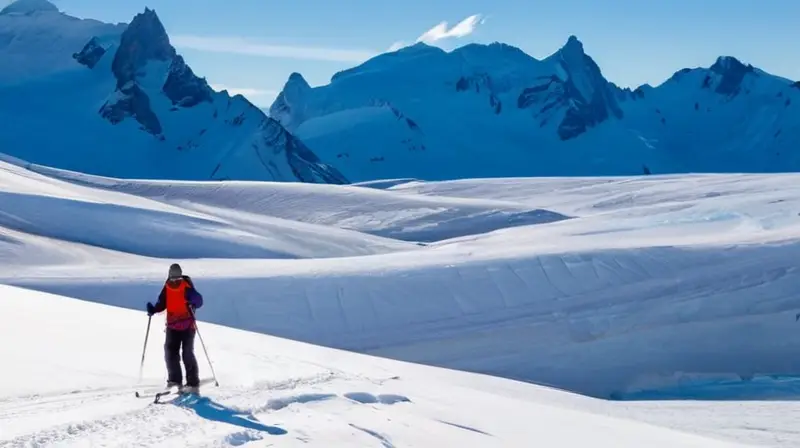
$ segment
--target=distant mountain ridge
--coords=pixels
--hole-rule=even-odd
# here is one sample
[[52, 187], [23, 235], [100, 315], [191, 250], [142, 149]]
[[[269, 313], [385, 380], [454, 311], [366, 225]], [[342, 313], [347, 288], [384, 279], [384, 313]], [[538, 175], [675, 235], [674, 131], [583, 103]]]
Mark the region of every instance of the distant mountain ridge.
[[291, 75], [267, 114], [241, 96], [216, 91], [190, 68], [174, 48], [155, 11], [147, 8], [128, 24], [111, 24], [68, 16], [47, 0], [18, 0], [0, 11], [0, 59], [6, 62], [0, 76], [0, 152], [42, 165], [113, 177], [200, 180], [234, 179], [342, 183], [404, 178], [433, 180], [488, 177], [621, 175], [696, 172], [767, 172], [800, 171], [800, 83], [775, 76], [728, 56], [721, 56], [710, 67], [681, 69], [661, 85], [622, 89], [608, 80], [575, 35], [549, 57], [539, 60], [508, 44], [470, 44], [449, 52], [421, 43], [380, 55], [334, 75], [328, 85], [312, 88], [298, 72]]
[[204, 79], [197, 76], [170, 44], [169, 37], [154, 10], [146, 8], [128, 24], [113, 25], [67, 16], [47, 0], [19, 0], [0, 11], [0, 60], [15, 60], [16, 66], [0, 75], [0, 120], [11, 125], [0, 127], [0, 152], [39, 164], [106, 176], [197, 180], [224, 179], [293, 181], [321, 183], [347, 183], [347, 179], [336, 170], [323, 162], [299, 140], [261, 110], [239, 95], [231, 97], [225, 92], [215, 92]]
[[354, 182], [385, 178], [421, 178], [431, 180], [470, 177], [577, 175], [626, 175], [647, 173], [768, 171], [800, 171], [800, 84], [769, 74], [729, 56], [720, 57], [708, 68], [682, 69], [661, 85], [624, 89], [607, 80], [577, 37], [571, 35], [563, 47], [541, 61], [508, 44], [469, 44], [449, 52], [421, 43], [377, 56], [353, 68], [335, 74], [328, 85], [312, 88], [298, 72], [292, 75], [270, 108], [271, 115]]

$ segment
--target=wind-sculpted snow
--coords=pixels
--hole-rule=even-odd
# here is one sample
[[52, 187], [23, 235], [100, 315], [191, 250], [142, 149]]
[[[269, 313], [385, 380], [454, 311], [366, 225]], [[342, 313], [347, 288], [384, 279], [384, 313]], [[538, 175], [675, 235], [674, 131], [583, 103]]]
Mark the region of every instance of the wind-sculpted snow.
[[32, 165], [32, 170], [74, 183], [148, 198], [197, 212], [227, 215], [248, 213], [257, 216], [278, 218], [312, 224], [353, 230], [378, 236], [406, 241], [431, 242], [469, 235], [475, 235], [509, 227], [551, 223], [567, 219], [565, 215], [536, 207], [512, 202], [404, 195], [370, 188], [347, 186], [334, 187], [312, 184], [233, 182], [217, 183], [119, 180], [86, 175]]
[[[114, 260], [126, 258], [126, 254], [166, 258], [254, 258], [258, 259], [340, 257], [381, 253], [416, 248], [412, 244], [346, 230], [296, 222], [224, 208], [205, 207], [202, 211], [196, 211], [122, 193], [88, 188], [39, 175], [24, 168], [27, 164], [7, 158], [10, 163], [0, 162], [0, 256], [6, 255], [18, 263], [39, 263], [58, 264], [62, 261], [79, 259], [89, 253], [96, 257]], [[49, 257], [41, 255], [50, 251]], [[100, 250], [91, 251], [89, 246]]]
[[[275, 183], [121, 181], [17, 163], [5, 166], [0, 185], [10, 203], [5, 215], [3, 281], [139, 310], [158, 293], [167, 265], [178, 259], [209, 298], [201, 316], [209, 322], [361, 352], [542, 383], [603, 397], [620, 396], [656, 385], [676, 383], [683, 375], [716, 375], [793, 374], [800, 371], [800, 360], [792, 354], [800, 345], [793, 318], [800, 279], [795, 267], [800, 226], [797, 175], [721, 175], [626, 178], [469, 180], [435, 183], [408, 181], [384, 188]], [[75, 210], [95, 215], [82, 226], [64, 225]], [[538, 209], [567, 219], [534, 219]], [[377, 237], [369, 234], [419, 241], [429, 238], [425, 245]], [[19, 198], [44, 203], [48, 206], [21, 206]], [[517, 216], [534, 216], [529, 222], [513, 222]], [[33, 256], [51, 266], [36, 268]]]

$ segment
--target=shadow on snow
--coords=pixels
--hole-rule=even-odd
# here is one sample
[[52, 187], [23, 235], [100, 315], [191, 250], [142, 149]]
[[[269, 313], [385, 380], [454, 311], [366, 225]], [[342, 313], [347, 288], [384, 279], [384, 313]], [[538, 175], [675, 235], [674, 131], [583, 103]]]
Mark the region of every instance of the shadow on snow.
[[800, 400], [800, 376], [786, 375], [765, 375], [741, 379], [714, 379], [687, 381], [667, 386], [613, 394], [610, 399], [624, 401], [684, 400], [709, 401], [765, 401], [769, 400], [786, 401]]
[[243, 428], [266, 432], [271, 435], [283, 435], [288, 432], [281, 428], [263, 424], [250, 413], [227, 407], [215, 402], [207, 397], [185, 396], [172, 401], [171, 403], [177, 406], [193, 410], [200, 417], [209, 420], [229, 424]]

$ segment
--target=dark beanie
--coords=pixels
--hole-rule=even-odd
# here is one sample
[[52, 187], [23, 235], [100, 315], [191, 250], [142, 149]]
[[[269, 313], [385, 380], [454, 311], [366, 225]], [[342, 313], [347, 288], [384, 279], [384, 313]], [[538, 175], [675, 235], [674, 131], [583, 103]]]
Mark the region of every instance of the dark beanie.
[[169, 278], [180, 277], [182, 276], [182, 270], [179, 264], [175, 263], [170, 266], [168, 276]]

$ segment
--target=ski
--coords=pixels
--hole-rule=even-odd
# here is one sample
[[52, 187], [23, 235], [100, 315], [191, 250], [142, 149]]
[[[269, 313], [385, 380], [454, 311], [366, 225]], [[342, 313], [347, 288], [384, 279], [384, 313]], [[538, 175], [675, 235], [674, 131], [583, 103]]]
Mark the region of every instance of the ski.
[[180, 391], [180, 389], [176, 387], [177, 388], [172, 388], [155, 394], [153, 403], [155, 404], [159, 404], [160, 402], [161, 397], [175, 393]]
[[155, 388], [150, 390], [142, 391], [136, 391], [134, 395], [138, 398], [157, 398], [158, 396], [167, 394], [178, 388], [178, 386], [174, 386], [167, 388]]
[[[162, 397], [173, 394], [181, 396], [200, 396], [199, 392], [186, 392], [181, 386], [175, 390], [170, 390], [157, 393], [154, 400], [154, 404], [165, 404], [165, 402], [159, 401]], [[200, 384], [198, 387], [212, 382], [214, 379], [209, 379], [205, 380], [201, 380]]]
[[[138, 398], [153, 398], [153, 403], [160, 403], [160, 399], [165, 396], [173, 394], [182, 394], [182, 386], [171, 386], [173, 387], [154, 389], [156, 390], [151, 390], [145, 393], [141, 393], [138, 391], [134, 394]], [[200, 380], [199, 386], [212, 383], [213, 382], [217, 386], [219, 385], [214, 378], [208, 378]]]

